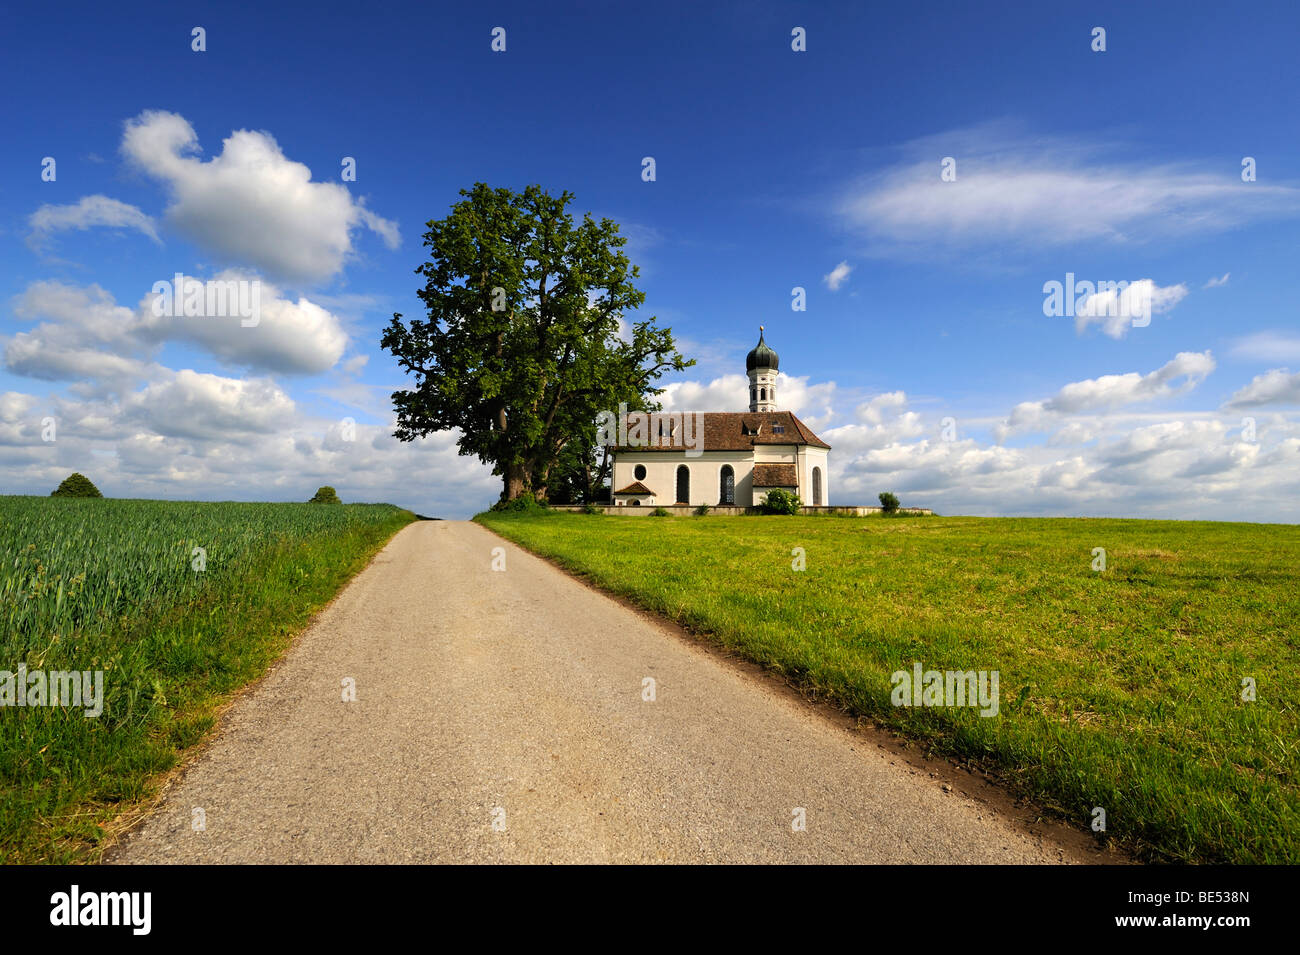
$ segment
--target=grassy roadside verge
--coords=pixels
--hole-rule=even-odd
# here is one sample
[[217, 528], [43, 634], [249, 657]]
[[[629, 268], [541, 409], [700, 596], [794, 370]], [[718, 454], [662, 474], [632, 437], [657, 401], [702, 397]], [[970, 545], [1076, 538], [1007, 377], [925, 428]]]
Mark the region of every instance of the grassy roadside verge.
[[[1300, 528], [1287, 525], [1105, 520], [934, 518], [911, 520], [781, 517], [625, 518], [567, 514], [485, 514], [475, 518], [488, 528], [611, 591], [705, 634], [708, 638], [942, 754], [991, 770], [1011, 787], [1078, 825], [1088, 827], [1098, 806], [1106, 811], [1107, 837], [1148, 860], [1293, 864], [1300, 860], [1300, 622]], [[897, 707], [891, 703], [891, 674], [920, 663], [928, 670], [999, 671], [1001, 706], [995, 718], [966, 707]], [[1107, 549], [1107, 570], [1091, 569], [1097, 547]], [[794, 548], [806, 554], [806, 571], [792, 569]], [[1256, 685], [1255, 701], [1241, 699], [1245, 677]]]
[[[8, 863], [96, 861], [105, 823], [149, 798], [158, 775], [170, 769], [213, 728], [219, 707], [278, 658], [305, 624], [414, 514], [384, 505], [204, 504], [145, 501], [52, 501], [0, 498], [0, 582], [4, 595], [1, 669], [104, 671], [103, 715], [90, 719], [79, 709], [50, 706], [0, 708], [0, 857]], [[205, 548], [205, 569], [193, 570], [194, 547]]]

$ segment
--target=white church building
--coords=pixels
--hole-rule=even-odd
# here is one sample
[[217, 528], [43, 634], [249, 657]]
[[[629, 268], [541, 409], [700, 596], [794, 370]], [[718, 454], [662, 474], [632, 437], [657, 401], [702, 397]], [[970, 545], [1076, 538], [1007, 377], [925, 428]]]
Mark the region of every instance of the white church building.
[[779, 357], [765, 342], [760, 325], [760, 339], [745, 359], [750, 389], [749, 412], [695, 412], [650, 415], [632, 412], [621, 420], [613, 455], [612, 475], [613, 503], [618, 506], [724, 505], [749, 506], [760, 504], [769, 490], [780, 488], [797, 493], [805, 506], [829, 506], [827, 461], [830, 448], [791, 412], [778, 410], [776, 387]]

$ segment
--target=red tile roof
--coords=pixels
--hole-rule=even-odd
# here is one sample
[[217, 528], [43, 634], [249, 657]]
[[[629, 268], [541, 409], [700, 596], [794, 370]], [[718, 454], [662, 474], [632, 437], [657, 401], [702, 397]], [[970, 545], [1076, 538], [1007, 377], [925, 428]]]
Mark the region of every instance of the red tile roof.
[[796, 467], [792, 464], [764, 464], [760, 463], [753, 466], [753, 487], [758, 488], [767, 488], [778, 487], [785, 488], [798, 486]]
[[634, 482], [621, 490], [615, 491], [614, 494], [652, 495], [655, 493], [649, 489], [641, 482]]
[[[793, 412], [733, 413], [706, 413], [689, 413], [692, 420], [691, 428], [699, 428], [702, 420], [703, 441], [698, 433], [690, 435], [696, 443], [695, 449], [706, 451], [748, 451], [759, 445], [806, 445], [830, 450], [830, 446], [820, 439]], [[680, 451], [684, 449], [684, 437], [674, 436], [653, 437], [649, 446], [633, 445], [618, 447], [618, 451], [648, 451], [653, 450]], [[648, 434], [650, 426], [642, 418], [642, 430]], [[665, 414], [656, 416], [669, 421], [671, 416]], [[679, 419], [678, 429], [682, 430], [686, 427]], [[782, 432], [775, 432], [776, 427], [784, 428]]]

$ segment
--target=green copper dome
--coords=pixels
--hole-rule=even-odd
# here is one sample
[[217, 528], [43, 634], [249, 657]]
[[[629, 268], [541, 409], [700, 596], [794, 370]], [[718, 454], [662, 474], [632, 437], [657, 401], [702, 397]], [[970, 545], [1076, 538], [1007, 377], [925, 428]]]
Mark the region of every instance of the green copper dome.
[[765, 367], [777, 371], [779, 367], [779, 358], [776, 352], [767, 346], [763, 338], [763, 326], [760, 326], [760, 339], [755, 348], [749, 352], [746, 361], [747, 372], [756, 368]]

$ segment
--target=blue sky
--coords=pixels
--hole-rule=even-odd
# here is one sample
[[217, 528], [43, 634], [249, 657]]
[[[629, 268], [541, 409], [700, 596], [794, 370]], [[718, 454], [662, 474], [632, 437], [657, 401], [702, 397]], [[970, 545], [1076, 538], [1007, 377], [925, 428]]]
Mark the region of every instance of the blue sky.
[[[831, 444], [831, 502], [868, 503], [883, 489], [945, 513], [1059, 514], [1300, 521], [1300, 322], [1295, 297], [1300, 185], [1295, 4], [1254, 3], [1247, 14], [1209, 3], [765, 4], [541, 5], [410, 5], [134, 5], [132, 12], [75, 3], [58, 16], [14, 11], [0, 42], [8, 137], [0, 158], [0, 492], [45, 493], [72, 469], [86, 472], [110, 495], [294, 500], [329, 482], [348, 500], [389, 500], [423, 512], [462, 517], [492, 502], [499, 484], [478, 462], [457, 457], [449, 434], [408, 446], [392, 440], [389, 393], [405, 381], [376, 342], [392, 311], [416, 314], [422, 227], [474, 182], [575, 192], [575, 209], [615, 218], [626, 230], [646, 304], [700, 363], [670, 385], [669, 407], [734, 411], [746, 405], [742, 360], [762, 322], [782, 360], [781, 405], [797, 412]], [[255, 330], [151, 320], [145, 296], [177, 271], [205, 280], [222, 275], [262, 280], [265, 319]], [[1076, 279], [1132, 283], [1150, 293], [1149, 324], [1045, 316], [1043, 285]], [[340, 181], [342, 157], [356, 158], [356, 182]], [[791, 50], [792, 28], [806, 29], [807, 51]], [[495, 26], [506, 28], [506, 51], [489, 49]], [[206, 29], [206, 51], [191, 50], [192, 27]], [[791, 310], [792, 288], [806, 289], [807, 310]], [[956, 180], [941, 181], [943, 158], [955, 159]], [[656, 181], [641, 178], [645, 156], [656, 159]], [[1093, 51], [1093, 28], [1105, 28], [1106, 51]], [[42, 181], [43, 158], [55, 158], [55, 181]], [[1254, 159], [1256, 180], [1242, 181], [1243, 157]]]

